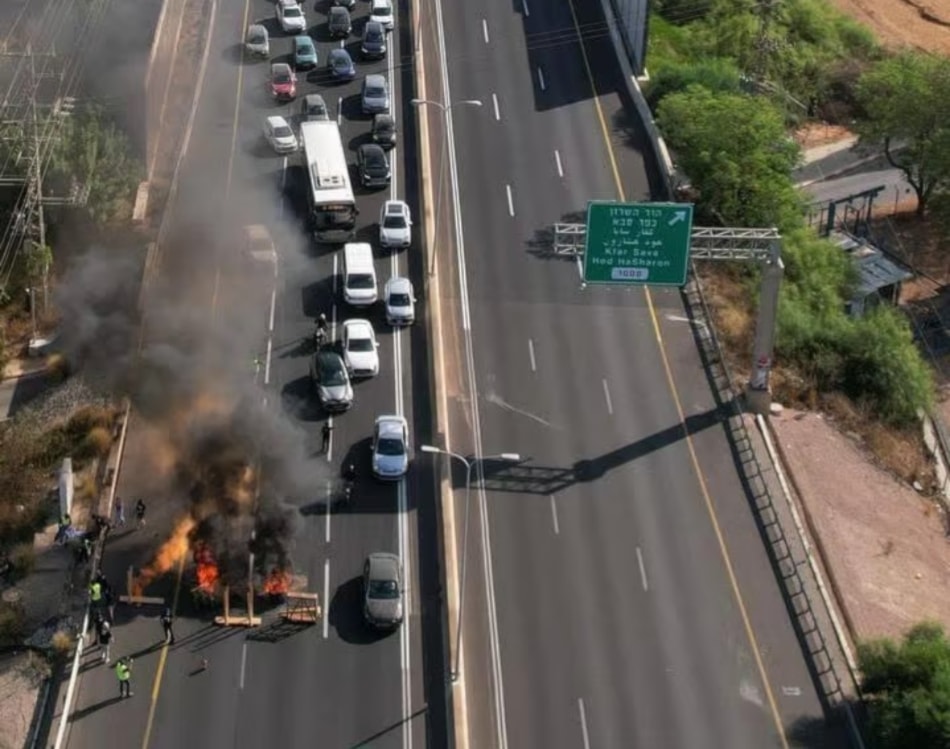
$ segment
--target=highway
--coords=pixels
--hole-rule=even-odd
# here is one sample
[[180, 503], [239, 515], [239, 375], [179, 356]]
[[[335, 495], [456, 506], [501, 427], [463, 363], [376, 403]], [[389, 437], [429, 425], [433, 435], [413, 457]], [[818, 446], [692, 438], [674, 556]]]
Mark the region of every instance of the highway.
[[[180, 366], [217, 358], [206, 372], [176, 372], [167, 386], [220, 375], [221, 388], [263, 399], [271, 414], [259, 427], [290, 455], [284, 462], [303, 477], [306, 491], [289, 499], [300, 515], [291, 556], [295, 570], [320, 597], [324, 616], [316, 626], [287, 634], [271, 628], [216, 630], [209, 623], [209, 612], [196, 611], [188, 599], [188, 568], [178, 589], [172, 573], [146, 593], [178, 600], [177, 645], [155, 648], [157, 609], [125, 609], [116, 632], [116, 655], [136, 652], [134, 699], [116, 706], [114, 674], [90, 661], [83, 673], [68, 746], [219, 747], [420, 747], [443, 744], [441, 639], [438, 632], [421, 637], [427, 621], [438, 622], [438, 610], [423, 609], [434, 583], [419, 573], [421, 557], [435, 553], [431, 532], [420, 547], [417, 533], [428, 521], [418, 509], [432, 503], [431, 469], [424, 465], [396, 485], [371, 480], [369, 445], [374, 417], [383, 413], [405, 413], [412, 429], [427, 405], [413, 400], [414, 385], [426, 387], [426, 373], [417, 371], [425, 335], [415, 329], [392, 333], [378, 308], [370, 312], [380, 344], [381, 371], [377, 378], [355, 384], [355, 405], [335, 419], [330, 451], [321, 452], [321, 430], [327, 418], [309, 392], [307, 377], [313, 317], [326, 312], [336, 336], [346, 316], [337, 287], [341, 251], [313, 245], [303, 229], [302, 155], [275, 156], [261, 138], [264, 116], [279, 112], [295, 122], [301, 103], [274, 105], [267, 89], [268, 64], [242, 61], [241, 44], [247, 24], [260, 19], [270, 30], [273, 59], [290, 57], [290, 36], [279, 31], [272, 4], [263, 0], [215, 4], [207, 65], [195, 74], [201, 97], [169, 229], [160, 249], [160, 275], [151, 285], [159, 306], [147, 324], [150, 339], [181, 348]], [[359, 113], [359, 85], [367, 72], [387, 72], [397, 124], [401, 122], [406, 72], [396, 65], [408, 36], [398, 16], [387, 59], [371, 65], [360, 60], [358, 36], [369, 5], [360, 2], [354, 10], [354, 32], [346, 42], [357, 64], [358, 80], [343, 86], [328, 85], [322, 67], [332, 43], [326, 35], [326, 4], [306, 5], [310, 33], [317, 42], [320, 66], [299, 80], [299, 95], [321, 92], [341, 125], [353, 164], [356, 145], [368, 136], [370, 121]], [[370, 632], [362, 622], [359, 579], [366, 554], [377, 551], [393, 551], [403, 558], [407, 589], [406, 622], [389, 636]], [[112, 580], [121, 580], [127, 557], [140, 567], [150, 560], [176, 514], [174, 497], [150, 515], [150, 534], [122, 533], [107, 549], [105, 567]], [[278, 244], [277, 280], [265, 271], [254, 279], [232, 271], [242, 224], [265, 223]], [[375, 241], [379, 211], [386, 197], [406, 198], [415, 210], [414, 177], [403, 168], [402, 143], [392, 152], [393, 188], [359, 195], [358, 239]], [[159, 479], [150, 476], [149, 441], [134, 429], [118, 492], [128, 497], [162, 491]], [[418, 239], [408, 251], [376, 256], [380, 287], [392, 274], [418, 274]], [[360, 472], [351, 508], [328, 508], [327, 497], [337, 491], [343, 462], [355, 462]], [[186, 347], [206, 331], [212, 337], [207, 349]], [[203, 656], [211, 662], [207, 672], [195, 668]], [[206, 320], [195, 331], [187, 328], [193, 319]], [[423, 659], [435, 679], [423, 677]]]
[[[584, 214], [588, 199], [648, 200], [653, 194], [648, 145], [623, 108], [627, 98], [598, 3], [540, 0], [482, 4], [437, 2], [423, 39], [428, 98], [480, 99], [486, 107], [454, 107], [447, 130], [430, 118], [431, 131], [450, 136], [445, 195], [452, 195], [437, 241], [446, 335], [447, 448], [469, 456], [519, 452], [525, 461], [514, 467], [487, 460], [473, 512], [464, 603], [462, 677], [453, 694], [464, 703], [470, 747], [724, 747], [841, 746], [841, 736], [824, 725], [823, 710], [747, 502], [678, 291], [582, 287], [574, 262], [543, 254], [544, 232], [556, 221]], [[455, 472], [456, 518], [464, 518], [464, 483]], [[578, 28], [588, 37], [582, 49]]]

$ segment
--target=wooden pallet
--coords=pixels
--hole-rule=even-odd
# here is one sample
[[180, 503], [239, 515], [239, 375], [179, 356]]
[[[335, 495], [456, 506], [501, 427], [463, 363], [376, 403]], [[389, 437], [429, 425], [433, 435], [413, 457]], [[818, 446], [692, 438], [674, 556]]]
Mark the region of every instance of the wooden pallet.
[[229, 586], [224, 586], [223, 597], [223, 605], [224, 609], [223, 616], [216, 616], [214, 621], [216, 625], [227, 626], [233, 626], [256, 627], [261, 625], [262, 621], [260, 617], [254, 616], [253, 607], [253, 590], [249, 590], [247, 598], [248, 602], [247, 614], [240, 616], [232, 616], [230, 610], [230, 591]]
[[289, 592], [285, 594], [286, 603], [282, 615], [285, 620], [300, 623], [316, 623], [322, 614], [317, 593]]

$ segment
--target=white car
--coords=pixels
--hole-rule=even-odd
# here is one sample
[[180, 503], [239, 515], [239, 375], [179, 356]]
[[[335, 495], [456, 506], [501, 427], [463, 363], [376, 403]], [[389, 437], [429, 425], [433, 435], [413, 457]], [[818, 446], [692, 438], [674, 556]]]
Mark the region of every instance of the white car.
[[411, 282], [408, 278], [395, 276], [389, 279], [385, 285], [383, 299], [385, 306], [387, 324], [393, 326], [411, 325], [414, 321], [415, 314], [415, 300], [413, 287]]
[[307, 28], [307, 22], [302, 8], [293, 0], [278, 0], [276, 7], [276, 17], [282, 29], [285, 33], [305, 33]]
[[401, 478], [407, 473], [409, 462], [409, 448], [408, 425], [407, 421], [404, 417], [397, 415], [386, 415], [376, 417], [372, 442], [372, 472], [375, 477], [386, 480], [397, 480]]
[[277, 252], [272, 238], [266, 226], [256, 224], [244, 226], [244, 233], [243, 254], [246, 259], [253, 262], [273, 266], [276, 270], [277, 258]]
[[350, 319], [343, 323], [342, 345], [345, 365], [351, 377], [373, 377], [379, 374], [379, 366], [378, 345], [372, 325], [367, 319]]
[[393, 30], [394, 26], [393, 8], [391, 0], [372, 0], [370, 15], [369, 21], [378, 21], [387, 31]]
[[411, 245], [411, 229], [412, 223], [410, 209], [406, 202], [399, 200], [387, 200], [382, 207], [379, 225], [379, 237], [380, 245], [385, 248], [405, 248]]
[[297, 139], [292, 129], [284, 117], [278, 116], [270, 116], [266, 118], [264, 125], [264, 137], [274, 150], [279, 154], [289, 153], [297, 150], [298, 144]]

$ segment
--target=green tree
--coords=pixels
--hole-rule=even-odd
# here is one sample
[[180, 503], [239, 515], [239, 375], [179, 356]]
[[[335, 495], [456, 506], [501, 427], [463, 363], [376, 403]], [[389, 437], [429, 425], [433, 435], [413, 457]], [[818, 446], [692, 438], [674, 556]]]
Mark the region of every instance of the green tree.
[[914, 51], [880, 61], [861, 77], [857, 90], [857, 99], [863, 112], [856, 128], [863, 142], [883, 148], [884, 155], [892, 166], [902, 171], [918, 197], [917, 213], [923, 216], [935, 191], [950, 187], [950, 58]]
[[950, 744], [950, 645], [940, 624], [924, 623], [913, 627], [899, 644], [889, 640], [879, 640], [861, 644], [858, 649], [859, 666], [863, 675], [862, 689], [870, 701], [872, 739], [877, 749], [946, 749]]
[[768, 101], [743, 94], [716, 93], [700, 86], [692, 86], [684, 92], [669, 95], [659, 104], [657, 116], [658, 123], [680, 166], [689, 176], [700, 195], [698, 206], [701, 214], [727, 225], [789, 227], [801, 222], [801, 205], [789, 176], [799, 157], [799, 148], [786, 134], [781, 113]]
[[135, 190], [142, 177], [142, 166], [134, 157], [127, 137], [96, 108], [86, 108], [79, 111], [67, 121], [53, 151], [48, 181], [64, 193], [78, 188], [87, 192], [86, 209], [94, 220], [101, 225], [127, 218], [130, 213]]

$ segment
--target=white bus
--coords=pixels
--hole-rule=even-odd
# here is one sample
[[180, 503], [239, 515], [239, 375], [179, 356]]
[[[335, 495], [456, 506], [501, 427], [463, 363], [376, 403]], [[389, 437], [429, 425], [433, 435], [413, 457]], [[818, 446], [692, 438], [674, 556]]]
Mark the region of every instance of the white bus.
[[300, 133], [306, 163], [309, 203], [309, 224], [317, 241], [333, 243], [344, 242], [352, 238], [355, 229], [357, 210], [346, 157], [338, 124], [332, 121], [301, 122]]

